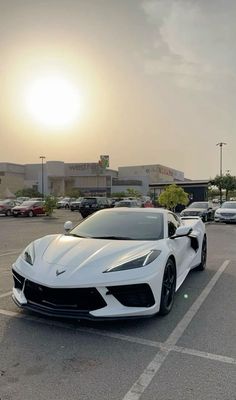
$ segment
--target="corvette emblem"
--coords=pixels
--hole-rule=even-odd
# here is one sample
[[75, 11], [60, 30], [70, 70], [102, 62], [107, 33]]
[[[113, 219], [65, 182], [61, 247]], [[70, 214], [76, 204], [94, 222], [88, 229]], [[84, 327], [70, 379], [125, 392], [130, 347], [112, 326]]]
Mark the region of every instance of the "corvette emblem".
[[63, 271], [56, 270], [56, 276], [58, 276], [64, 273], [65, 272], [67, 271], [65, 270], [61, 270]]

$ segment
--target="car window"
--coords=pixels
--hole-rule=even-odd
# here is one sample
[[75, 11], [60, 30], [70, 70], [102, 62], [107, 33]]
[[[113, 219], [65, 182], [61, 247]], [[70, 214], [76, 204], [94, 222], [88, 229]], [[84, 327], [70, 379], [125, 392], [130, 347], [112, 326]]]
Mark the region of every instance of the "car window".
[[168, 213], [167, 217], [168, 225], [168, 237], [170, 237], [174, 235], [176, 231], [176, 230], [179, 226], [180, 224], [179, 222], [172, 213]]

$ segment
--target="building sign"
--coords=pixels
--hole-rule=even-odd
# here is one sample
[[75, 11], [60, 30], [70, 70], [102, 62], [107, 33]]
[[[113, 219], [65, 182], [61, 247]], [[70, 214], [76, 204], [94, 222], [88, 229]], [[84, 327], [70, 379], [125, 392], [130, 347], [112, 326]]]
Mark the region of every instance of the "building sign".
[[72, 171], [93, 171], [91, 170], [97, 171], [98, 169], [98, 164], [96, 163], [78, 163], [76, 164], [72, 164], [68, 166], [69, 170]]

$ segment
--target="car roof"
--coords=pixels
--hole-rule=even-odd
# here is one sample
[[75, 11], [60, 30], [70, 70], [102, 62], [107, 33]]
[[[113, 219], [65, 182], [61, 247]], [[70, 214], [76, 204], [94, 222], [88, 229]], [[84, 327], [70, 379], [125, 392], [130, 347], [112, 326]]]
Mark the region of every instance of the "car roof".
[[149, 213], [165, 214], [172, 213], [170, 210], [168, 210], [161, 208], [138, 208], [140, 207], [134, 208], [124, 207], [120, 208], [119, 207], [115, 208], [108, 209], [102, 210], [97, 212], [114, 212], [121, 213], [125, 211], [131, 212], [135, 212], [144, 213], [142, 212]]

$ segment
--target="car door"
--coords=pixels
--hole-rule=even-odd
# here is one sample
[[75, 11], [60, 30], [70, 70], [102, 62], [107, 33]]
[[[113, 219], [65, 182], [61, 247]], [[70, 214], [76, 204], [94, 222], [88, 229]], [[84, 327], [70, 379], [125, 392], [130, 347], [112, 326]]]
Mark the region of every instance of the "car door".
[[[177, 277], [185, 274], [188, 268], [189, 268], [192, 250], [191, 247], [190, 239], [188, 237], [184, 236], [185, 237], [181, 237], [174, 239], [169, 239], [169, 245], [175, 257], [176, 261]], [[167, 215], [168, 231], [168, 236], [169, 238], [175, 234], [176, 230], [180, 225], [181, 224], [179, 220], [173, 213], [169, 212]]]

